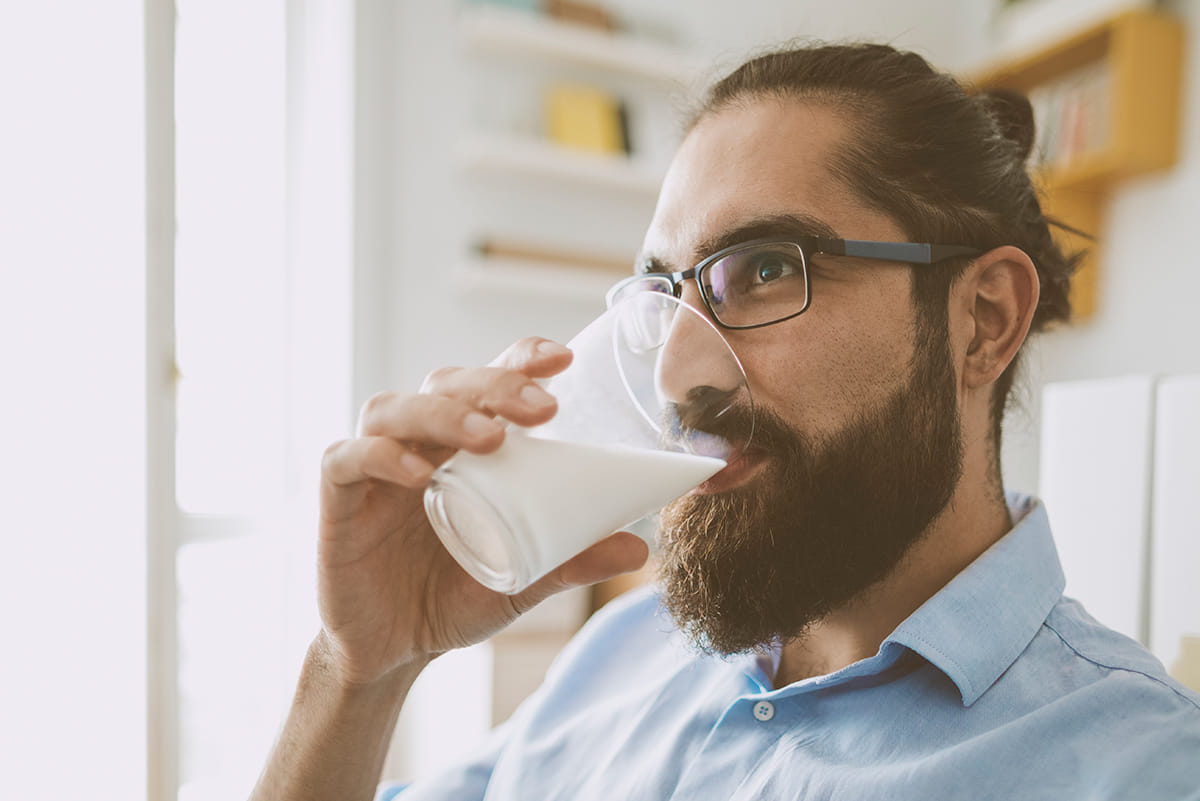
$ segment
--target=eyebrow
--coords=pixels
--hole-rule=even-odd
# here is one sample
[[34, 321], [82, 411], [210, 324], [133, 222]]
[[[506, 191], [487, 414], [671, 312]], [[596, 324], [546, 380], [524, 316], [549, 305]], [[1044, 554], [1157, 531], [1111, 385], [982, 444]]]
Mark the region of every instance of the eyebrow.
[[652, 255], [642, 255], [637, 259], [635, 272], [640, 274], [657, 273], [669, 273], [684, 270], [699, 263], [712, 254], [750, 240], [776, 238], [783, 240], [805, 237], [839, 238], [837, 233], [830, 225], [815, 217], [807, 215], [777, 214], [752, 218], [704, 240], [698, 244], [692, 254], [692, 262], [686, 266], [675, 271], [667, 261]]

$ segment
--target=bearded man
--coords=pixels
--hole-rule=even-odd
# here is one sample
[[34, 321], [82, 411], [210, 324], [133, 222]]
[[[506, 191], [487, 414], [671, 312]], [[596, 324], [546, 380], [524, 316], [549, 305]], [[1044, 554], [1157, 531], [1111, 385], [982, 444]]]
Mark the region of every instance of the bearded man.
[[[1066, 316], [1071, 263], [1056, 247], [1024, 166], [1034, 134], [1028, 101], [1008, 93], [972, 94], [916, 56], [880, 46], [860, 45], [786, 50], [751, 60], [712, 88], [669, 169], [635, 274], [621, 290], [671, 291], [719, 325], [745, 369], [757, 406], [752, 448], [711, 480], [661, 514], [661, 582], [605, 607], [562, 654], [543, 685], [470, 763], [404, 792], [400, 799], [663, 799], [1200, 798], [1200, 698], [1173, 681], [1140, 646], [1100, 626], [1062, 592], [1064, 581], [1041, 502], [1003, 491], [999, 462], [1000, 424], [1026, 335]], [[435, 463], [457, 449], [481, 453], [497, 449], [505, 434], [495, 416], [526, 427], [550, 419], [556, 404], [533, 380], [564, 370], [572, 355], [554, 342], [527, 339], [490, 368], [437, 370], [418, 394], [381, 393], [364, 407], [360, 437], [331, 446], [323, 464], [320, 570], [322, 629], [310, 650], [291, 715], [255, 791], [254, 799], [368, 799], [373, 794], [392, 727], [412, 681], [439, 653], [483, 640], [551, 593], [637, 568], [647, 558], [646, 544], [629, 533], [616, 533], [512, 598], [474, 583], [446, 554], [425, 518], [420, 497]], [[765, 295], [721, 293], [721, 280], [747, 263], [760, 266]], [[745, 426], [736, 409], [723, 426]]]

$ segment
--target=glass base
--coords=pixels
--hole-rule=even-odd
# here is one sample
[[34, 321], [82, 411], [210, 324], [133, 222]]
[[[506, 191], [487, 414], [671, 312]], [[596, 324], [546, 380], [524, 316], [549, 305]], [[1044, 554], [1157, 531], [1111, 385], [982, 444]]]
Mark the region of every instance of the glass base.
[[472, 578], [492, 590], [507, 594], [515, 594], [531, 583], [524, 574], [521, 557], [517, 550], [517, 535], [512, 526], [499, 511], [469, 483], [456, 476], [453, 471], [444, 469], [436, 472], [424, 495], [424, 506], [430, 522], [445, 548]]

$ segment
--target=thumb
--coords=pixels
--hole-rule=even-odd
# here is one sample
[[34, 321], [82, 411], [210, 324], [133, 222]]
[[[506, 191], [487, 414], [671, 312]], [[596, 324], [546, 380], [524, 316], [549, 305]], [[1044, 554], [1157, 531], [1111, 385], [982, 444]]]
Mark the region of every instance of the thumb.
[[649, 558], [649, 549], [644, 540], [629, 532], [617, 532], [589, 548], [554, 570], [511, 599], [514, 606], [522, 613], [554, 594], [578, 586], [590, 585], [641, 568]]

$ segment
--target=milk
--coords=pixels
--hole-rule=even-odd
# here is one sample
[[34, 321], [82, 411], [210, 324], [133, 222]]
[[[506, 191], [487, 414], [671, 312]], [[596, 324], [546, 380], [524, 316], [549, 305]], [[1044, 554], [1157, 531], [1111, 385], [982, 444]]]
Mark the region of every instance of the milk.
[[449, 552], [481, 583], [502, 592], [516, 592], [604, 537], [662, 508], [722, 469], [726, 463], [722, 459], [614, 445], [591, 445], [532, 437], [511, 427], [501, 448], [486, 455], [459, 452], [439, 470], [424, 499], [432, 524]]

